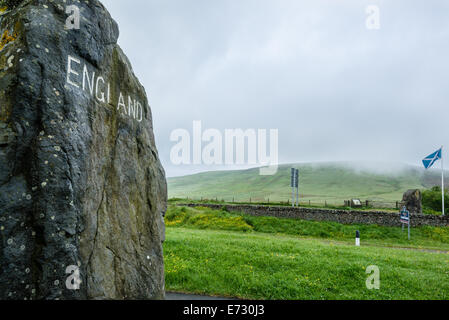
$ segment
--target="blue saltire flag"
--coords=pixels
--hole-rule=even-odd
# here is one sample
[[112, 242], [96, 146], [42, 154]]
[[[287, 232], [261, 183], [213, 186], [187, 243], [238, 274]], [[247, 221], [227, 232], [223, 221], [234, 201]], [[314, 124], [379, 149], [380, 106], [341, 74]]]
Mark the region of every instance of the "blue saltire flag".
[[442, 149], [440, 148], [439, 150], [428, 156], [423, 160], [424, 167], [427, 169], [431, 168], [438, 159], [439, 161], [442, 157]]

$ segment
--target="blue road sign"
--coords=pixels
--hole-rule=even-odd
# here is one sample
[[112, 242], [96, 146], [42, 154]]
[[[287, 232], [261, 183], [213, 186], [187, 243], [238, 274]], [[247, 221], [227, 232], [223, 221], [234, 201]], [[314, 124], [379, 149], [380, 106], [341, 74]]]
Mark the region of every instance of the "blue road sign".
[[400, 213], [401, 215], [400, 217], [401, 223], [405, 224], [409, 224], [410, 222], [410, 212], [405, 208], [407, 207], [403, 207], [403, 208]]

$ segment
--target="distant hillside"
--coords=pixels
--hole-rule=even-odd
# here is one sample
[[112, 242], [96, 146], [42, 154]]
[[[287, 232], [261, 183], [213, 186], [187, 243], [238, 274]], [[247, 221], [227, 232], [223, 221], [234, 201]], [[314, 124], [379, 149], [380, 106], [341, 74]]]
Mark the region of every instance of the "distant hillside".
[[[326, 163], [324, 164], [310, 164], [284, 165], [280, 166], [277, 174], [273, 176], [259, 176], [259, 169], [254, 169], [239, 171], [219, 171], [202, 173], [189, 176], [169, 178], [168, 183], [169, 197], [188, 197], [196, 199], [203, 198], [224, 200], [247, 201], [251, 198], [255, 201], [262, 201], [268, 198], [272, 201], [286, 201], [291, 198], [290, 177], [290, 169], [294, 167], [300, 169], [300, 187], [301, 201], [320, 202], [326, 200], [330, 203], [340, 204], [345, 200], [353, 198], [359, 198], [363, 200], [385, 201], [387, 202], [401, 200], [404, 192], [412, 188], [429, 188], [435, 185], [441, 185], [440, 174], [438, 170], [426, 171], [420, 168], [407, 165], [392, 165], [389, 170], [384, 173], [379, 169], [369, 169], [365, 166], [361, 166], [356, 163]], [[388, 167], [384, 163], [382, 167]]]

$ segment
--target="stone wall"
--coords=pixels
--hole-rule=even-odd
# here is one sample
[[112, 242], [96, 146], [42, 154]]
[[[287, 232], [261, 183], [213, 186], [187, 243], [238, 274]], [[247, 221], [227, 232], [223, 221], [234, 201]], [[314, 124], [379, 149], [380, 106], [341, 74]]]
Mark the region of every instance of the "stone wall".
[[[385, 226], [401, 226], [399, 213], [392, 213], [376, 211], [358, 211], [336, 210], [308, 208], [297, 208], [272, 206], [240, 205], [199, 204], [186, 204], [186, 206], [195, 207], [201, 206], [216, 209], [220, 209], [224, 207], [230, 212], [241, 212], [255, 216], [269, 216], [281, 218], [293, 218], [316, 221], [331, 221], [346, 224], [375, 224]], [[436, 216], [432, 215], [412, 214], [411, 217], [412, 226], [449, 226], [449, 217]]]

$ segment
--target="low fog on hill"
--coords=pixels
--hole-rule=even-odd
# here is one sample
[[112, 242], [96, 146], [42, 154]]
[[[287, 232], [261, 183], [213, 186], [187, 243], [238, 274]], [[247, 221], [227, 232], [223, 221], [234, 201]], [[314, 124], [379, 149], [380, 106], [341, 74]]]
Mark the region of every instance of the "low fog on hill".
[[[120, 25], [120, 44], [129, 55], [135, 72], [146, 88], [152, 108], [157, 146], [168, 176], [184, 175], [202, 171], [236, 169], [232, 166], [174, 165], [170, 159], [170, 151], [174, 144], [169, 138], [174, 129], [181, 128], [191, 132], [193, 120], [201, 120], [204, 128], [214, 128], [220, 131], [236, 128], [279, 129], [279, 163], [329, 161], [380, 161], [419, 164], [424, 157], [443, 145], [449, 146], [447, 76], [449, 72], [448, 53], [449, 21], [447, 17], [449, 1], [420, 2], [398, 1], [334, 0], [304, 1], [291, 0], [209, 1], [205, 0], [191, 1], [170, 0], [164, 1], [133, 0], [131, 6], [127, 1], [103, 0], [105, 5]], [[380, 9], [380, 30], [367, 30], [367, 6], [375, 4]]]
[[260, 176], [258, 168], [233, 171], [214, 171], [179, 177], [168, 178], [169, 197], [175, 198], [212, 199], [231, 201], [263, 201], [269, 199], [273, 201], [286, 201], [291, 198], [290, 178], [291, 168], [297, 168], [300, 172], [300, 193], [301, 201], [310, 201], [318, 203], [328, 203], [341, 204], [344, 200], [355, 198], [392, 203], [401, 200], [403, 193], [409, 189], [427, 189], [441, 184], [441, 172], [437, 169], [425, 170], [421, 167], [397, 163], [347, 162], [317, 162], [313, 163], [288, 164], [280, 166], [276, 175], [270, 176]]

